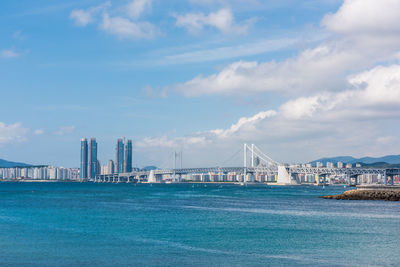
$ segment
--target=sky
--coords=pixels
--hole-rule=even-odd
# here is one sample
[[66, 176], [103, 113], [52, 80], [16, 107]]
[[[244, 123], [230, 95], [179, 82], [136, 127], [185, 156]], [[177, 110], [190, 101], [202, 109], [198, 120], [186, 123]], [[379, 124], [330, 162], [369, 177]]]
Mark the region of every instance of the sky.
[[116, 139], [124, 136], [134, 141], [134, 165], [138, 167], [153, 165], [166, 168], [172, 166], [173, 151], [182, 152], [184, 167], [241, 165], [243, 143], [254, 143], [266, 154], [278, 162], [305, 162], [322, 157], [348, 155], [359, 157], [400, 154], [400, 22], [400, 0], [121, 0], [110, 1], [4, 0], [0, 5], [0, 158], [14, 161], [72, 167], [79, 167], [80, 138], [97, 137], [100, 162], [105, 165], [108, 159], [114, 159]]

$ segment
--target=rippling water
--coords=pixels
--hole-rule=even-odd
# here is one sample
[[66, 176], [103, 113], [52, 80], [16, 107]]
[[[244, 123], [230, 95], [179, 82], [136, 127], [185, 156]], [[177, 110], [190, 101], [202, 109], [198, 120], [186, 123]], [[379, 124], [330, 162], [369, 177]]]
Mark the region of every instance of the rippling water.
[[76, 183], [0, 183], [0, 265], [17, 265], [28, 264], [44, 266], [99, 265], [151, 265], [174, 266], [178, 265], [259, 266], [272, 265], [381, 266], [400, 265], [400, 203], [379, 201], [343, 201], [319, 199], [319, 195], [341, 193], [344, 189], [340, 187], [327, 187], [324, 191], [321, 187], [305, 186], [290, 187], [215, 185], [191, 184], [168, 185], [101, 184]]

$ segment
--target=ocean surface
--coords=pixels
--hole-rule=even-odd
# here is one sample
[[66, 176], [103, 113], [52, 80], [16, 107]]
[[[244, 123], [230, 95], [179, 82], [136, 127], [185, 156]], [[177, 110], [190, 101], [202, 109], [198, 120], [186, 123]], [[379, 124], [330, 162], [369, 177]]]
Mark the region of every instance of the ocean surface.
[[260, 185], [254, 186], [187, 184], [103, 184], [81, 183], [5, 183], [0, 183], [0, 266], [15, 266], [26, 265], [49, 266], [122, 266], [126, 265], [147, 266], [310, 266], [400, 266], [400, 203], [379, 201], [343, 201], [319, 199], [319, 195], [343, 193], [344, 187], [328, 187], [302, 186], [284, 187]]

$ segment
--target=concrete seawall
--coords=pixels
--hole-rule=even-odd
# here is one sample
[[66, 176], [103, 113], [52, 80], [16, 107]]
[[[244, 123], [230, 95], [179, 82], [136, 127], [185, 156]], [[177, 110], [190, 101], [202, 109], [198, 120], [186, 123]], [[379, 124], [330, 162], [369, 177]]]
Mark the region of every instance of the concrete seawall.
[[371, 186], [357, 186], [357, 190], [351, 190], [347, 191], [342, 194], [336, 195], [321, 196], [320, 198], [328, 199], [347, 200], [375, 200], [396, 201], [400, 201], [400, 186], [385, 186], [381, 185]]

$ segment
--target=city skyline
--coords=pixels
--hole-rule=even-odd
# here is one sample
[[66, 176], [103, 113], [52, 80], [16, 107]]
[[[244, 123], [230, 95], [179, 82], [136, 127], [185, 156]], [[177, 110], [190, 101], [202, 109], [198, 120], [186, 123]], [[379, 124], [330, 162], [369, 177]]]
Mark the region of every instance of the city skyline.
[[80, 155], [80, 179], [93, 179], [97, 176], [95, 175], [104, 174], [123, 173], [132, 172], [133, 168], [133, 157], [132, 152], [133, 148], [131, 139], [125, 140], [127, 139], [118, 138], [117, 140], [115, 152], [115, 162], [111, 159], [107, 160], [107, 165], [102, 165], [100, 160], [98, 158], [98, 146], [97, 139], [92, 137], [88, 146], [88, 142], [86, 137], [81, 139]]
[[[115, 140], [123, 135], [132, 139], [134, 166], [156, 165], [164, 168], [172, 166], [171, 155], [174, 151], [183, 151], [185, 166], [217, 166], [238, 150], [243, 143], [255, 143], [279, 162], [305, 162], [327, 156], [350, 155], [357, 157], [396, 154], [400, 151], [399, 125], [400, 103], [399, 25], [400, 1], [347, 0], [261, 1], [257, 0], [207, 1], [170, 1], [144, 0], [106, 1], [90, 0], [62, 3], [46, 0], [34, 3], [26, 0], [1, 2], [0, 19], [3, 26], [0, 32], [0, 71], [5, 75], [0, 83], [2, 98], [0, 125], [0, 158], [27, 163], [79, 167], [79, 139], [83, 136], [96, 136], [96, 141], [102, 144], [98, 152], [95, 144], [88, 143], [88, 175], [93, 175], [94, 165], [97, 160], [105, 164], [110, 159], [116, 160]], [[123, 169], [130, 166], [117, 166]]]

